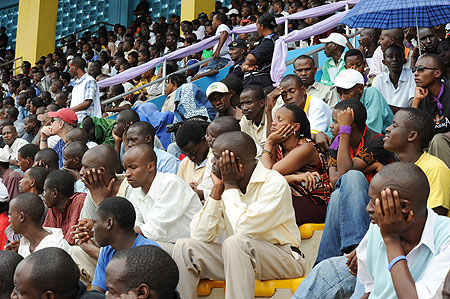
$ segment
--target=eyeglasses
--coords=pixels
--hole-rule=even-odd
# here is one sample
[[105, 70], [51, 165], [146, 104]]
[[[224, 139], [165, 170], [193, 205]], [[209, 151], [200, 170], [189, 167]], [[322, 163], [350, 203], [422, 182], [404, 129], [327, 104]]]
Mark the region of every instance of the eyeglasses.
[[422, 72], [427, 69], [430, 70], [439, 70], [438, 68], [434, 68], [422, 66], [417, 66], [419, 67], [415, 67], [411, 68], [411, 70], [414, 74], [416, 71], [420, 73], [421, 72]]

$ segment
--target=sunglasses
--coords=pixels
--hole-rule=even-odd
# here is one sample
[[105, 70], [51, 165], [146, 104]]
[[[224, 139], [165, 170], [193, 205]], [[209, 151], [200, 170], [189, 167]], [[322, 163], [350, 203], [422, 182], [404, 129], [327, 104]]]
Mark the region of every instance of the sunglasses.
[[434, 68], [422, 66], [417, 66], [419, 67], [415, 67], [411, 68], [411, 70], [414, 74], [417, 70], [417, 72], [422, 72], [427, 69], [430, 70], [439, 70], [438, 68]]

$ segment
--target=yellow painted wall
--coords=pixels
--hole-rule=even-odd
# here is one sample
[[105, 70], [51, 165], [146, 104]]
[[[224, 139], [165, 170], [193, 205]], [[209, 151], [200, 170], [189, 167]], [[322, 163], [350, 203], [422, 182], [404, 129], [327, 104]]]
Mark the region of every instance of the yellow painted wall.
[[192, 20], [197, 18], [199, 13], [203, 12], [207, 14], [209, 17], [209, 14], [215, 10], [215, 0], [182, 0], [181, 3], [181, 21], [185, 20], [192, 21]]
[[19, 0], [19, 6], [17, 32], [16, 51], [16, 57], [20, 57], [23, 56], [23, 60], [29, 61], [33, 65], [41, 57], [54, 52], [56, 35], [56, 27], [58, 0]]

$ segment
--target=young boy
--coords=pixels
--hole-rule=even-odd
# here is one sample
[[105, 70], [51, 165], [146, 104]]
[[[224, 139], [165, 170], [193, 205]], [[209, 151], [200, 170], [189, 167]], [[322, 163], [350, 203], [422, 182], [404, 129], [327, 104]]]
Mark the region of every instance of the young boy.
[[18, 253], [25, 258], [34, 252], [47, 247], [58, 247], [71, 254], [71, 250], [70, 246], [64, 238], [62, 230], [58, 228], [43, 228], [41, 224], [41, 219], [44, 212], [44, 205], [41, 199], [36, 194], [30, 193], [24, 193], [26, 194], [21, 194], [14, 198], [10, 203], [9, 211], [12, 230], [17, 234], [23, 234], [23, 235], [18, 248]]
[[331, 195], [327, 211], [324, 230], [316, 263], [327, 258], [348, 253], [358, 244], [366, 232], [369, 224], [369, 220], [365, 208], [369, 200], [368, 193], [369, 182], [381, 166], [394, 162], [392, 154], [383, 148], [383, 136], [369, 129], [366, 124], [366, 118], [367, 114], [363, 104], [359, 101], [354, 99], [348, 99], [337, 104], [333, 111], [333, 121], [330, 127], [335, 138], [330, 147], [329, 171], [330, 179], [336, 190]]
[[386, 127], [392, 123], [393, 113], [391, 109], [382, 95], [376, 88], [372, 87], [364, 88], [364, 79], [361, 73], [353, 69], [347, 69], [340, 72], [336, 79], [334, 85], [337, 89], [338, 94], [341, 101], [344, 101], [348, 99], [356, 99], [361, 101], [365, 106], [367, 113], [367, 118], [366, 123], [369, 128], [370, 129], [378, 133], [384, 133]]
[[87, 145], [79, 141], [75, 141], [77, 142], [72, 142], [67, 144], [65, 148], [63, 153], [64, 157], [64, 167], [63, 169], [67, 171], [73, 175], [75, 181], [74, 186], [75, 192], [80, 192], [87, 193], [88, 189], [87, 188], [82, 181], [79, 173], [82, 167], [82, 158], [84, 154], [88, 149]]
[[409, 68], [403, 68], [403, 64], [405, 63], [404, 50], [403, 48], [397, 45], [392, 45], [385, 49], [383, 56], [383, 63], [389, 69], [389, 73], [383, 72], [376, 76], [372, 84], [384, 97], [394, 113], [404, 107], [408, 107], [410, 99], [414, 98], [416, 84], [414, 80], [414, 75]]
[[30, 168], [34, 165], [34, 163], [35, 155], [39, 152], [39, 148], [37, 145], [33, 144], [27, 144], [23, 146], [18, 150], [18, 158], [19, 166], [20, 170], [24, 173]]
[[240, 103], [243, 115], [240, 124], [242, 132], [247, 133], [251, 137], [252, 137], [255, 143], [263, 147], [267, 136], [267, 117], [265, 111], [265, 94], [263, 88], [259, 85], [250, 85], [243, 90], [240, 96]]

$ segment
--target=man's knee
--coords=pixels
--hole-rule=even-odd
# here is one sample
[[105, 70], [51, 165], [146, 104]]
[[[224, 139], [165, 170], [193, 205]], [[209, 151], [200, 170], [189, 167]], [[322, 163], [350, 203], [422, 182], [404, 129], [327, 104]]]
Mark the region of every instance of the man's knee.
[[173, 248], [172, 256], [175, 260], [178, 257], [180, 257], [184, 256], [185, 253], [188, 252], [189, 248], [192, 248], [192, 244], [198, 242], [197, 240], [189, 238], [183, 238], [177, 240]]
[[222, 249], [222, 250], [224, 257], [225, 255], [236, 254], [237, 252], [241, 252], [244, 251], [249, 248], [250, 244], [249, 242], [251, 238], [247, 236], [241, 235], [233, 235], [229, 237], [223, 242]]
[[368, 184], [367, 180], [365, 176], [361, 171], [355, 170], [349, 170], [349, 171], [340, 177], [341, 184], [348, 184], [346, 183], [355, 184], [360, 184], [358, 183]]

